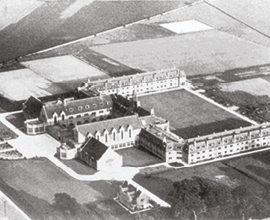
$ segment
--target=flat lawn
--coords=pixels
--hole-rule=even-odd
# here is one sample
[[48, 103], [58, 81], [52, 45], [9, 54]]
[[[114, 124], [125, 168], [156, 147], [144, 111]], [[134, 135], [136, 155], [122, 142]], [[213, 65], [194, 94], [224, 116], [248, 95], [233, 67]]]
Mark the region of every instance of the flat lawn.
[[270, 96], [270, 82], [262, 78], [253, 78], [255, 79], [250, 79], [233, 82], [228, 83], [224, 83], [220, 84], [221, 87], [223, 91], [228, 92], [233, 92], [238, 90], [243, 91], [249, 93], [253, 95], [259, 96], [266, 95]]
[[9, 139], [13, 139], [18, 137], [16, 133], [15, 133], [11, 130], [5, 125], [1, 122], [0, 123], [0, 139], [9, 140]]
[[269, 63], [270, 49], [256, 44], [245, 41], [231, 35], [215, 30], [209, 30], [204, 32], [199, 32], [174, 36], [155, 39], [121, 43], [92, 47], [92, 49], [122, 63], [133, 68], [140, 68], [143, 70], [157, 70], [167, 68], [176, 67], [186, 72], [188, 76], [193, 75], [199, 75], [225, 71], [230, 69], [241, 68], [245, 67], [265, 64]]
[[86, 175], [91, 175], [97, 172], [96, 170], [85, 163], [84, 163], [78, 159], [73, 159], [71, 160], [60, 160], [61, 162], [70, 168], [74, 171], [79, 174]]
[[[258, 196], [262, 196], [264, 192], [264, 189], [261, 184], [251, 178], [231, 167], [221, 162], [217, 162], [209, 164], [193, 167], [185, 168], [181, 168], [176, 170], [164, 172], [163, 173], [151, 174], [150, 176], [146, 176], [142, 174], [138, 174], [132, 179], [156, 195], [165, 200], [169, 202], [168, 194], [173, 188], [173, 182], [193, 178], [191, 177], [196, 176], [219, 182], [232, 188], [233, 188], [239, 185], [245, 185], [251, 188], [255, 191]], [[233, 160], [237, 160], [237, 158]]]
[[[39, 219], [36, 217], [47, 216], [51, 214], [52, 208], [51, 206], [55, 193], [66, 193], [75, 198], [79, 204], [84, 205], [87, 203], [106, 200], [110, 200], [114, 198], [117, 192], [120, 183], [113, 181], [95, 181], [91, 182], [75, 180], [69, 176], [46, 159], [42, 158], [38, 159], [9, 161], [0, 160], [1, 171], [0, 190], [7, 194], [17, 204], [27, 213], [35, 219]], [[78, 218], [78, 219], [83, 220], [86, 218]]]
[[148, 95], [139, 97], [142, 107], [149, 109], [154, 108], [156, 115], [164, 118], [170, 121], [171, 131], [184, 138], [189, 138], [210, 134], [214, 132], [221, 132], [221, 131], [233, 129], [250, 125], [249, 123], [240, 119], [226, 111], [196, 96], [185, 90], [177, 90], [150, 95]]
[[227, 160], [223, 163], [225, 163], [229, 166], [237, 168], [239, 170], [254, 179], [261, 183], [261, 184], [268, 185], [270, 184], [270, 178], [269, 174], [270, 168], [270, 151], [266, 151], [262, 152], [247, 156], [239, 158], [238, 160]]
[[34, 72], [28, 69], [21, 69], [19, 70], [9, 71], [0, 73], [0, 94], [5, 97], [10, 99], [18, 101], [20, 100], [24, 100], [28, 98], [32, 95], [39, 97], [65, 93], [66, 91], [62, 89], [54, 83], [38, 75]]
[[23, 130], [24, 126], [24, 124], [23, 113], [13, 113], [15, 114], [11, 114], [6, 116], [6, 120], [8, 120], [12, 125], [21, 130]]
[[157, 157], [147, 152], [143, 151], [143, 149], [135, 148], [136, 147], [132, 147], [130, 148], [123, 149], [119, 150], [116, 150], [116, 153], [120, 154], [123, 158], [123, 166], [141, 167], [144, 166], [160, 163], [164, 162], [163, 161]]
[[32, 70], [39, 75], [55, 83], [65, 81], [73, 80], [78, 79], [82, 79], [100, 76], [101, 77], [107, 74], [95, 68], [76, 58], [72, 56], [66, 55], [68, 56], [63, 56], [41, 59], [33, 61], [22, 62], [23, 65]]

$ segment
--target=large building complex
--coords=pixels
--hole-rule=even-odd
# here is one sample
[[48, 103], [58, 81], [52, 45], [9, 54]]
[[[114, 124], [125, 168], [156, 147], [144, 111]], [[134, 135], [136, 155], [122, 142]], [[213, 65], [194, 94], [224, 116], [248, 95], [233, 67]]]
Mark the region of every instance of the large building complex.
[[188, 164], [206, 160], [215, 159], [213, 158], [221, 157], [255, 149], [265, 147], [270, 145], [270, 123], [264, 123], [266, 124], [256, 125], [218, 133], [195, 138], [187, 140], [184, 148], [183, 146], [183, 160]]
[[[111, 157], [116, 154], [110, 152], [122, 148], [138, 146], [142, 147], [158, 157], [167, 163], [180, 162], [184, 162], [189, 164], [250, 150], [257, 148], [265, 147], [270, 144], [270, 123], [242, 128], [185, 140], [171, 132], [169, 122], [165, 119], [156, 116], [153, 109], [149, 111], [141, 107], [136, 95], [146, 93], [166, 90], [171, 89], [180, 89], [185, 87], [186, 83], [185, 73], [176, 69], [171, 69], [102, 80], [87, 82], [77, 89], [77, 96], [73, 98], [52, 101], [43, 103], [38, 98], [30, 97], [24, 104], [23, 110], [25, 121], [25, 130], [27, 134], [38, 134], [47, 132], [57, 139], [62, 142], [57, 151], [61, 159], [71, 159], [78, 157], [96, 169], [102, 169], [102, 158], [105, 153]], [[121, 159], [116, 156], [116, 161], [109, 164], [121, 164]], [[100, 148], [99, 155], [94, 153]]]

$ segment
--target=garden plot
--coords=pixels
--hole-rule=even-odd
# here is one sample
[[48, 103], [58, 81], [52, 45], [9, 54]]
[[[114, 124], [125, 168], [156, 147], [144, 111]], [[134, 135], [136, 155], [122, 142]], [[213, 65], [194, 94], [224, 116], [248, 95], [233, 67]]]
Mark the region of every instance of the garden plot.
[[76, 58], [72, 56], [66, 55], [68, 56], [62, 56], [43, 59], [36, 60], [32, 61], [22, 62], [23, 65], [32, 70], [39, 75], [53, 82], [60, 82], [74, 80], [82, 79], [101, 76], [102, 77], [107, 76], [107, 74], [91, 66]]
[[163, 27], [169, 30], [178, 34], [185, 33], [187, 33], [201, 31], [213, 29], [211, 27], [200, 22], [196, 20], [189, 20], [190, 21], [171, 22], [173, 23], [159, 24]]
[[253, 78], [255, 79], [250, 79], [239, 81], [228, 83], [220, 84], [221, 87], [223, 91], [227, 92], [242, 91], [258, 96], [267, 95], [270, 97], [270, 82], [267, 81], [267, 80], [260, 78]]
[[0, 94], [5, 97], [12, 100], [24, 100], [28, 98], [32, 95], [38, 97], [46, 96], [64, 93], [66, 91], [62, 89], [53, 83], [36, 74], [28, 69], [21, 69], [19, 70], [10, 71], [6, 72], [2, 72], [0, 75]]
[[210, 30], [205, 32], [199, 32], [162, 38], [112, 44], [92, 47], [92, 49], [132, 68], [148, 71], [158, 70], [168, 68], [176, 67], [185, 71], [188, 76], [193, 75], [200, 75], [218, 72], [223, 72], [227, 70], [265, 64], [269, 63], [270, 49], [250, 42], [245, 41], [231, 35], [215, 30]]

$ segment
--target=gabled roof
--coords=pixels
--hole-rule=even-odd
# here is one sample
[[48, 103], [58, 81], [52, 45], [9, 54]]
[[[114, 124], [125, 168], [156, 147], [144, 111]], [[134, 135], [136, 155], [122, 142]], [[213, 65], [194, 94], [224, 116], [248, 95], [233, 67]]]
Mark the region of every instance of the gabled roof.
[[92, 156], [95, 160], [99, 160], [104, 154], [108, 149], [108, 147], [96, 139], [92, 137], [93, 138], [88, 138], [84, 144], [82, 146], [80, 152], [85, 153], [87, 153], [91, 158]]
[[54, 113], [56, 113], [60, 116], [61, 112], [65, 112], [66, 115], [83, 114], [87, 112], [94, 111], [98, 111], [102, 109], [104, 109], [111, 108], [113, 104], [111, 96], [105, 95], [107, 96], [99, 97], [90, 97], [81, 99], [77, 99], [71, 98], [63, 100], [59, 100], [47, 102], [44, 105], [44, 109], [49, 118], [52, 118]]
[[74, 129], [77, 129], [81, 134], [85, 136], [89, 133], [91, 133], [93, 136], [96, 132], [100, 132], [102, 135], [105, 130], [109, 131], [110, 133], [113, 129], [114, 127], [119, 133], [120, 128], [123, 127], [125, 131], [126, 130], [127, 130], [129, 126], [132, 126], [133, 129], [139, 129], [142, 127], [141, 126], [138, 115], [132, 115], [130, 116], [126, 116], [124, 117], [107, 120], [91, 123], [80, 125], [79, 125]]
[[24, 110], [22, 110], [28, 114], [33, 118], [35, 118], [39, 116], [42, 108], [43, 104], [38, 98], [31, 96], [31, 98], [30, 96], [23, 105], [24, 106]]

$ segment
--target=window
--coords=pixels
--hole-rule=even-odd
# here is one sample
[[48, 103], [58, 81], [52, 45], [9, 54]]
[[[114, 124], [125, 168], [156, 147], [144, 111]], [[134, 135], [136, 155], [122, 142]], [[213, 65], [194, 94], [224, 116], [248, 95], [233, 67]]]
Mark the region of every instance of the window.
[[82, 110], [83, 108], [84, 107], [80, 106], [79, 105], [78, 110]]
[[62, 114], [62, 120], [65, 120], [65, 116], [66, 115]]
[[85, 108], [88, 109], [91, 107], [88, 105], [86, 105]]
[[69, 108], [69, 112], [73, 112], [73, 108]]
[[99, 140], [99, 134], [96, 134], [96, 139]]
[[95, 104], [93, 104], [93, 108], [96, 108], [97, 105]]
[[129, 138], [131, 138], [131, 129], [129, 129]]
[[105, 134], [105, 141], [107, 144], [108, 140], [108, 134]]
[[113, 141], [117, 140], [116, 139], [116, 134], [117, 133], [113, 132]]
[[121, 139], [125, 138], [124, 137], [124, 134], [122, 130], [121, 132]]

